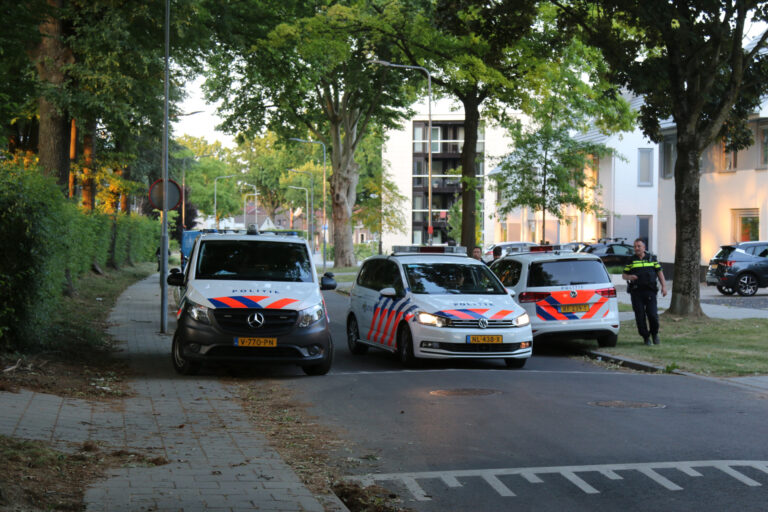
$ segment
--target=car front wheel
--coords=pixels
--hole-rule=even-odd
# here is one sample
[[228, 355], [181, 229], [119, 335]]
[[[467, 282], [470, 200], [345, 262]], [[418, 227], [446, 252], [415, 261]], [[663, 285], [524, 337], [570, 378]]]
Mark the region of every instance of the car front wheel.
[[737, 285], [737, 291], [739, 295], [744, 296], [751, 296], [755, 295], [758, 289], [758, 283], [757, 279], [753, 274], [749, 273], [745, 273], [738, 278]]
[[412, 367], [415, 365], [416, 361], [413, 350], [413, 344], [412, 335], [408, 326], [404, 324], [399, 328], [397, 343], [397, 354], [398, 358], [405, 367]]
[[368, 346], [363, 344], [358, 341], [360, 337], [358, 324], [355, 316], [350, 314], [347, 324], [347, 337], [348, 347], [351, 353], [357, 355], [361, 355], [368, 352]]
[[174, 334], [172, 345], [172, 360], [173, 366], [176, 372], [182, 375], [195, 375], [199, 372], [200, 366], [199, 362], [192, 361], [184, 357], [179, 334]]
[[734, 294], [736, 290], [732, 288], [718, 285], [717, 289], [721, 294], [726, 295], [730, 295]]

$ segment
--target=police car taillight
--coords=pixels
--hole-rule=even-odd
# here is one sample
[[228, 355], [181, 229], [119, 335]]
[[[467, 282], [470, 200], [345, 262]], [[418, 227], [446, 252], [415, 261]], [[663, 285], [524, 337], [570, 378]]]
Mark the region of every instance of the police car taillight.
[[617, 296], [615, 288], [611, 287], [613, 288], [608, 288], [596, 290], [595, 293], [596, 293], [604, 297], [610, 298], [614, 298]]
[[523, 303], [533, 302], [537, 302], [545, 299], [550, 296], [550, 292], [524, 292], [519, 295], [518, 300]]

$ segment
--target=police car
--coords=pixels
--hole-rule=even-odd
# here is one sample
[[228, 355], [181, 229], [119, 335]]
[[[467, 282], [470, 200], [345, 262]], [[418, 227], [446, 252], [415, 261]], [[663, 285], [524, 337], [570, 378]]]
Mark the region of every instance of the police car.
[[507, 288], [514, 291], [516, 299], [528, 313], [531, 319], [533, 335], [537, 342], [548, 339], [596, 339], [600, 346], [615, 346], [620, 325], [616, 290], [604, 265], [599, 257], [591, 254], [552, 250], [551, 246], [542, 246], [530, 249], [531, 252], [508, 255], [494, 262], [491, 268]]
[[308, 375], [321, 375], [328, 372], [332, 364], [333, 348], [326, 310], [321, 291], [335, 289], [336, 283], [329, 272], [318, 280], [306, 241], [296, 237], [250, 234], [212, 234], [199, 234], [195, 241], [186, 270], [173, 269], [167, 280], [168, 284], [180, 287], [180, 301], [177, 313], [177, 325], [172, 344], [172, 362], [176, 371], [182, 374], [196, 374], [204, 361], [288, 363], [300, 365]]
[[532, 334], [528, 315], [512, 298], [509, 293], [485, 264], [466, 256], [466, 249], [462, 247], [429, 246], [425, 247], [396, 246], [392, 255], [370, 257], [362, 264], [352, 288], [347, 323], [348, 347], [353, 354], [363, 354], [373, 347], [396, 353], [404, 365], [412, 365], [416, 358], [503, 358], [509, 367], [522, 368], [532, 353]]

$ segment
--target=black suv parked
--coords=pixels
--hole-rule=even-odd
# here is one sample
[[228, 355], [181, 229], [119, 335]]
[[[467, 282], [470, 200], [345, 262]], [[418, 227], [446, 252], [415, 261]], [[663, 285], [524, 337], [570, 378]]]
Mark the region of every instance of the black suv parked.
[[717, 286], [718, 291], [725, 295], [730, 295], [736, 292], [743, 296], [753, 296], [759, 288], [768, 286], [768, 242], [762, 241], [754, 241], [728, 245], [723, 245], [717, 253], [710, 261], [706, 276], [707, 285]]

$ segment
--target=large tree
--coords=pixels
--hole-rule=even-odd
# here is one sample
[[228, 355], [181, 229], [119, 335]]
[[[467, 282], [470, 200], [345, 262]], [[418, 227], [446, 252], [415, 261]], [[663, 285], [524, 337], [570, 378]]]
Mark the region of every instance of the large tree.
[[654, 141], [662, 141], [661, 121], [671, 118], [676, 126], [675, 200], [676, 224], [675, 269], [670, 314], [700, 316], [700, 210], [699, 187], [700, 158], [707, 147], [725, 137], [728, 149], [736, 149], [751, 144], [751, 131], [746, 128], [747, 116], [759, 105], [761, 97], [768, 88], [768, 57], [764, 50], [768, 42], [768, 31], [745, 46], [745, 29], [750, 23], [768, 21], [768, 11], [764, 2], [748, 0], [677, 0], [666, 2], [649, 2], [641, 0], [555, 0], [562, 10], [563, 21], [578, 26], [585, 40], [599, 48], [612, 68], [611, 79], [646, 98], [640, 114], [643, 132]]
[[[539, 0], [522, 0], [515, 2], [490, 2], [482, 0], [424, 0], [416, 1], [395, 0], [377, 5], [377, 16], [367, 19], [371, 28], [393, 42], [406, 64], [422, 66], [431, 72], [433, 82], [442, 91], [458, 99], [464, 108], [464, 143], [461, 156], [462, 187], [461, 198], [463, 205], [461, 236], [461, 244], [472, 248], [476, 243], [476, 212], [474, 207], [479, 183], [477, 179], [477, 147], [481, 108], [488, 114], [503, 117], [508, 108], [519, 107], [525, 91], [529, 88], [528, 77], [536, 68], [539, 62], [558, 47], [557, 38], [540, 32], [535, 21], [538, 11]], [[393, 70], [381, 70], [390, 74]]]
[[[498, 209], [499, 215], [505, 215], [520, 207], [527, 207], [542, 213], [542, 238], [546, 238], [546, 212], [562, 220], [565, 207], [572, 207], [585, 212], [598, 212], [601, 208], [596, 195], [598, 184], [596, 178], [588, 169], [593, 159], [605, 156], [611, 150], [602, 144], [582, 140], [574, 135], [596, 126], [604, 133], [630, 130], [633, 126], [634, 116], [627, 101], [616, 92], [615, 86], [605, 80], [607, 69], [599, 51], [574, 38], [555, 58], [540, 64], [537, 75], [540, 85], [523, 103], [528, 116], [525, 123], [515, 120], [508, 126], [514, 149], [502, 162], [494, 177], [503, 199]], [[547, 15], [540, 17], [540, 23], [552, 23], [555, 19]]]
[[222, 100], [221, 110], [225, 117], [224, 127], [233, 132], [243, 132], [249, 136], [259, 133], [265, 125], [284, 138], [296, 137], [304, 138], [309, 132], [313, 140], [323, 142], [328, 150], [330, 191], [336, 266], [349, 266], [355, 263], [350, 219], [355, 201], [358, 181], [358, 165], [355, 160], [357, 148], [372, 123], [389, 126], [404, 113], [397, 108], [407, 106], [412, 98], [405, 94], [409, 80], [392, 73], [383, 74], [365, 64], [372, 54], [389, 56], [387, 46], [367, 38], [354, 22], [370, 9], [370, 1], [352, 0], [321, 5], [308, 1], [291, 2], [252, 0], [233, 4], [212, 1], [209, 7], [215, 18], [216, 45], [208, 60], [210, 71], [206, 87], [211, 98]]

